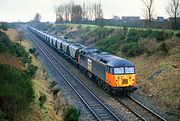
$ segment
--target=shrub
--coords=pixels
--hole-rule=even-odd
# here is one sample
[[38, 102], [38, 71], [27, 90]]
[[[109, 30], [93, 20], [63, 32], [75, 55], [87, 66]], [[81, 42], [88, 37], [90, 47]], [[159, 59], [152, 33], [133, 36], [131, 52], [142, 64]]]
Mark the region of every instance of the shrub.
[[4, 45], [5, 44], [0, 41], [0, 53], [4, 52], [8, 52], [8, 48]]
[[131, 57], [140, 55], [142, 52], [142, 50], [138, 47], [138, 43], [127, 43], [123, 45], [122, 50], [123, 53], [128, 56], [132, 56]]
[[64, 119], [64, 121], [79, 121], [80, 114], [80, 110], [79, 110], [72, 106], [70, 106], [70, 108], [69, 106], [65, 112]]
[[0, 86], [0, 105], [2, 112], [7, 115], [5, 115], [5, 119], [9, 120], [13, 120], [14, 116], [16, 115], [18, 111], [21, 111], [28, 107], [29, 105], [33, 100], [34, 96], [33, 97], [34, 93], [32, 87], [31, 81], [30, 80], [26, 78], [25, 73], [15, 68], [10, 67], [9, 65], [1, 64], [0, 65]]
[[25, 48], [18, 43], [13, 43], [11, 42], [6, 34], [0, 31], [0, 52], [3, 52], [8, 53], [14, 55], [20, 59], [23, 64], [30, 63], [31, 63], [31, 59], [28, 52], [26, 52]]
[[35, 55], [36, 49], [34, 48], [33, 48], [29, 49], [29, 51], [30, 53]]
[[39, 103], [39, 107], [40, 105], [41, 109], [47, 100], [47, 98], [45, 94], [41, 93], [40, 92]]
[[159, 43], [155, 40], [157, 39], [142, 39], [139, 43], [139, 49], [140, 47], [143, 52], [148, 54], [149, 55], [150, 55], [155, 51], [158, 44]]
[[180, 38], [180, 32], [179, 32], [175, 34], [176, 37]]
[[0, 42], [2, 42], [6, 47], [10, 46], [10, 41], [8, 37], [5, 33], [0, 31]]
[[120, 51], [120, 49], [125, 38], [125, 36], [122, 32], [121, 34], [119, 33], [116, 34], [110, 37], [108, 37], [104, 39], [100, 40], [96, 43], [95, 44], [94, 46], [104, 51], [114, 54], [116, 54], [116, 52]]
[[6, 115], [1, 109], [0, 107], [0, 121], [8, 121], [6, 120], [5, 119]]
[[169, 49], [165, 42], [162, 42], [158, 44], [157, 49], [158, 52], [163, 52], [163, 54], [167, 54], [169, 51]]
[[135, 29], [133, 29], [129, 30], [129, 31], [126, 38], [126, 42], [129, 42], [127, 43], [132, 42], [138, 42], [140, 38], [140, 36], [139, 32]]
[[32, 78], [35, 76], [37, 69], [38, 71], [38, 66], [35, 66], [31, 64], [29, 66], [28, 64], [27, 70], [25, 72], [27, 76], [27, 77]]
[[0, 22], [0, 31], [1, 29], [5, 31], [7, 30], [7, 26], [6, 23], [2, 22]]
[[163, 29], [162, 31], [153, 31], [155, 32], [154, 36], [155, 35], [156, 40], [160, 42], [166, 40], [164, 39], [168, 39], [172, 37], [173, 36], [173, 32], [167, 32], [166, 30], [166, 33]]

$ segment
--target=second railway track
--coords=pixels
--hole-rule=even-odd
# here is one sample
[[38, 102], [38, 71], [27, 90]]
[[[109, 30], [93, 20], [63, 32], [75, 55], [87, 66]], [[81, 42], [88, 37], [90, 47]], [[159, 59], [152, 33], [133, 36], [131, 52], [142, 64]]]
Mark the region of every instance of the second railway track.
[[129, 97], [117, 98], [116, 98], [119, 102], [132, 112], [137, 116], [141, 118], [142, 120], [149, 121], [166, 121], [166, 119], [161, 116], [144, 105], [140, 102], [136, 100], [136, 99], [131, 96], [127, 96]]
[[37, 41], [42, 41], [37, 37], [36, 37], [31, 33], [29, 31], [29, 36], [30, 38], [40, 50], [45, 56], [52, 65], [64, 79], [73, 90], [87, 107], [97, 119], [97, 120], [104, 121], [121, 121], [122, 119], [120, 118], [115, 114], [99, 99], [79, 80], [72, 74], [69, 70], [46, 49], [46, 47], [39, 42]]

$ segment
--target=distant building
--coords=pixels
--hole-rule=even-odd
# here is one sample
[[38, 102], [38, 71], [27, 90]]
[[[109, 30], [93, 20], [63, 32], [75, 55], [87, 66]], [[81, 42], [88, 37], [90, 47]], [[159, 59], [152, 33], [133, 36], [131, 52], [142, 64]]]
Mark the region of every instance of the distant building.
[[118, 16], [114, 16], [113, 19], [115, 21], [119, 21], [120, 19], [120, 17]]
[[140, 16], [122, 16], [122, 21], [139, 21], [140, 20]]
[[164, 20], [164, 17], [159, 17], [161, 16], [157, 17], [157, 21], [160, 22], [164, 22], [165, 18]]

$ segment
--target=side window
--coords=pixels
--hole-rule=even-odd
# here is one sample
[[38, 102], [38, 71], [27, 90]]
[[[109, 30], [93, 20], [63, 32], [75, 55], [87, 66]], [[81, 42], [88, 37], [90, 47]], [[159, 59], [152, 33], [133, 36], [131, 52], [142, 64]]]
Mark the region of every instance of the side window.
[[113, 73], [113, 69], [114, 68], [110, 67], [110, 71], [109, 71], [112, 75]]
[[109, 72], [108, 70], [108, 66], [106, 66], [106, 71]]
[[110, 72], [110, 67], [108, 66], [107, 65], [106, 70], [109, 74]]

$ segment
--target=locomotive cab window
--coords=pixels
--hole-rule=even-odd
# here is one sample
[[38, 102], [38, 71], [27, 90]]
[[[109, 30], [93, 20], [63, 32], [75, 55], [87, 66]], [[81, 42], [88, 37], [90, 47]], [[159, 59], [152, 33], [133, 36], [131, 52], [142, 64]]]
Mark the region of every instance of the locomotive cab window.
[[115, 67], [114, 70], [114, 74], [124, 74], [124, 67]]
[[125, 73], [131, 74], [135, 73], [134, 68], [135, 67], [125, 67]]
[[113, 74], [113, 68], [109, 66], [107, 66], [106, 69], [107, 72]]

